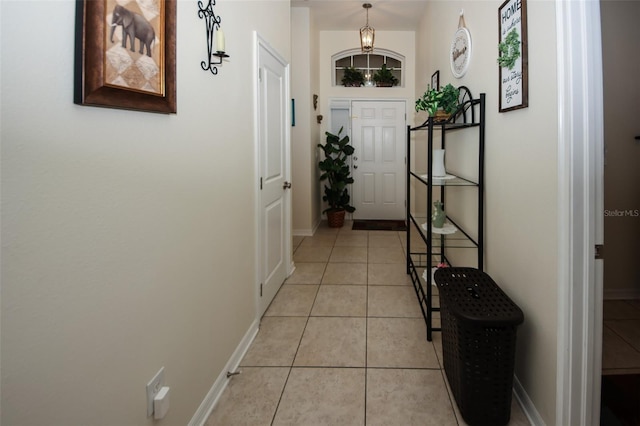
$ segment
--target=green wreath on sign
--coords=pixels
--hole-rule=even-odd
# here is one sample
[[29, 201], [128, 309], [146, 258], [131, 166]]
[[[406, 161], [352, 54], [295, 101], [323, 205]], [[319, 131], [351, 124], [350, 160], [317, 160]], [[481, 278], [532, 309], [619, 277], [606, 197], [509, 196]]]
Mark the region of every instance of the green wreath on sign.
[[515, 65], [516, 61], [520, 56], [520, 43], [519, 36], [515, 28], [510, 31], [506, 37], [503, 42], [499, 43], [498, 47], [500, 56], [497, 60], [498, 64], [502, 67], [506, 67], [511, 70]]

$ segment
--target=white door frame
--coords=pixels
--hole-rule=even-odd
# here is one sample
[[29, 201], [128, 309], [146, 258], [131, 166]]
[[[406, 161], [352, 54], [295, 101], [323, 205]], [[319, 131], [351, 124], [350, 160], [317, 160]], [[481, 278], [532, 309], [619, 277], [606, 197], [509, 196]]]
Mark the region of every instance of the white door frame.
[[556, 4], [558, 108], [558, 311], [556, 425], [599, 425], [602, 352], [602, 317], [603, 267], [602, 260], [595, 261], [595, 245], [603, 243], [604, 210], [603, 161], [604, 150], [603, 86], [600, 9], [598, 0], [574, 1], [557, 0]]
[[[255, 311], [256, 319], [260, 321], [260, 296], [262, 279], [261, 256], [261, 249], [263, 245], [262, 237], [263, 233], [261, 211], [260, 166], [260, 153], [259, 92], [259, 57], [261, 47], [266, 50], [285, 66], [285, 84], [286, 90], [285, 99], [290, 99], [290, 64], [255, 30], [253, 40], [254, 50], [253, 83], [254, 97], [253, 101], [254, 129], [254, 180], [255, 184], [254, 197], [254, 206], [255, 216], [254, 220], [256, 244], [254, 250], [255, 262], [254, 266], [255, 286]], [[291, 229], [292, 225], [291, 210], [291, 191], [286, 191], [284, 196], [285, 204], [285, 222], [284, 249], [286, 276], [290, 275], [293, 270]], [[291, 182], [291, 137], [290, 126], [291, 112], [290, 101], [285, 103], [286, 110], [285, 115], [286, 124], [285, 140], [285, 171], [287, 181]]]

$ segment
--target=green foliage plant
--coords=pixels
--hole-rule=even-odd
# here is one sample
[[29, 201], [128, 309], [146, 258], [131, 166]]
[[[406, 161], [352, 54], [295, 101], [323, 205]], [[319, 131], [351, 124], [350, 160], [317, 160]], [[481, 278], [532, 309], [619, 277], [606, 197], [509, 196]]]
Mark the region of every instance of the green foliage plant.
[[347, 163], [348, 157], [354, 153], [354, 148], [349, 143], [349, 136], [339, 137], [343, 129], [341, 128], [337, 136], [326, 131], [326, 143], [316, 145], [324, 151], [325, 159], [319, 162], [319, 167], [322, 173], [320, 177], [320, 181], [328, 181], [324, 186], [324, 193], [323, 200], [327, 202], [328, 206], [323, 212], [344, 210], [350, 213], [356, 210], [350, 203], [350, 197], [348, 193], [347, 185], [353, 183], [354, 179], [350, 175], [350, 168]]
[[427, 111], [432, 117], [439, 108], [439, 103], [441, 96], [439, 92], [435, 89], [428, 85], [427, 89], [422, 96], [416, 100], [415, 107], [416, 112], [421, 111]]
[[520, 43], [519, 36], [515, 28], [508, 33], [503, 42], [499, 43], [498, 47], [499, 53], [498, 63], [501, 67], [505, 67], [511, 70], [514, 67], [517, 60], [520, 56]]
[[385, 85], [394, 86], [398, 84], [398, 79], [393, 75], [392, 71], [387, 68], [386, 64], [383, 64], [381, 69], [377, 70], [373, 76], [373, 80], [379, 85]]
[[353, 86], [358, 87], [364, 85], [364, 76], [362, 72], [357, 69], [353, 67], [349, 67], [344, 69], [344, 75], [341, 81], [344, 86]]
[[450, 114], [456, 110], [458, 106], [459, 90], [450, 84], [448, 84], [439, 90], [434, 89], [429, 86], [421, 98], [417, 99], [415, 107], [416, 111], [427, 111], [430, 116], [434, 116], [437, 110], [441, 109]]
[[441, 91], [441, 97], [440, 104], [442, 108], [446, 113], [451, 114], [457, 109], [459, 100], [459, 89], [455, 87], [448, 83]]

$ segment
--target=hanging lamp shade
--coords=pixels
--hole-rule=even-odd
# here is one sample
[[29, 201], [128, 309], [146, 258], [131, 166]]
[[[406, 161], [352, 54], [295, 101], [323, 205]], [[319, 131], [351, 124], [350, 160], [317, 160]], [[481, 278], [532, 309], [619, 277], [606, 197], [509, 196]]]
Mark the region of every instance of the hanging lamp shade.
[[366, 25], [360, 29], [360, 39], [362, 52], [365, 53], [373, 51], [375, 34], [375, 30], [369, 26], [368, 21], [368, 10], [373, 6], [369, 3], [363, 4], [363, 8], [365, 8], [367, 12]]

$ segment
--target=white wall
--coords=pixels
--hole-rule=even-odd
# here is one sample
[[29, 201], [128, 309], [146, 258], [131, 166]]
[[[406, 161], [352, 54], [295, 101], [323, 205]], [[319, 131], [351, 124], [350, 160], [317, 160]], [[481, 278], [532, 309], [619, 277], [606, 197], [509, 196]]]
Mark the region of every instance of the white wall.
[[[323, 136], [321, 124], [317, 122], [317, 116], [322, 114], [322, 106], [325, 101], [321, 94], [320, 77], [320, 71], [323, 66], [320, 57], [320, 43], [319, 32], [312, 15], [309, 26], [311, 35], [309, 48], [310, 52], [310, 57], [311, 93], [319, 95], [316, 109], [310, 111], [311, 115], [311, 125], [309, 129], [310, 145], [311, 145], [310, 160], [311, 164], [309, 166], [312, 171], [312, 184], [310, 188], [311, 194], [311, 222], [313, 226], [317, 226], [321, 219], [321, 192], [319, 183], [320, 173], [318, 166], [318, 162], [322, 159], [317, 145], [323, 142]], [[325, 115], [322, 122], [326, 124], [327, 116]]]
[[[290, 1], [220, 1], [215, 11], [222, 16], [230, 57], [215, 77], [199, 67], [206, 54], [204, 22], [198, 18], [196, 2], [177, 1], [177, 73], [178, 115], [163, 115], [73, 105], [73, 65], [75, 1], [1, 1], [2, 262], [1, 424], [55, 424], [74, 425], [153, 424], [146, 416], [145, 385], [162, 365], [171, 391], [171, 408], [163, 424], [187, 424], [255, 319], [254, 199], [253, 78], [252, 31], [257, 29], [286, 59], [290, 58]], [[46, 37], [32, 28], [46, 28]]]
[[[485, 156], [486, 208], [486, 271], [524, 311], [525, 322], [518, 330], [516, 376], [547, 425], [555, 422], [556, 384], [557, 294], [557, 112], [555, 6], [553, 2], [529, 0], [528, 5], [529, 86], [529, 108], [498, 114], [498, 69], [497, 65], [498, 9], [502, 1], [465, 1], [431, 2], [417, 34], [416, 46], [419, 52], [430, 52], [418, 59], [415, 98], [422, 95], [432, 73], [440, 69], [440, 84], [467, 85], [475, 96], [484, 91], [487, 97], [486, 150]], [[457, 28], [460, 9], [464, 9], [466, 25], [472, 34], [473, 54], [467, 74], [457, 81], [451, 73], [448, 58], [450, 41]], [[456, 154], [464, 155], [465, 149], [471, 148], [477, 136], [460, 134], [458, 141], [461, 147]], [[447, 149], [456, 147], [448, 142]]]
[[310, 9], [306, 7], [293, 7], [291, 12], [292, 20], [291, 36], [292, 52], [292, 77], [291, 90], [292, 96], [295, 100], [296, 122], [292, 130], [293, 235], [312, 235], [319, 220], [319, 206], [320, 202], [318, 184], [319, 174], [317, 164], [319, 160], [316, 147], [319, 142], [319, 126], [316, 117], [321, 111], [313, 109], [313, 95], [318, 93], [318, 36]]
[[291, 13], [292, 26], [291, 31], [292, 59], [291, 76], [291, 95], [295, 102], [295, 126], [291, 128], [292, 162], [292, 212], [293, 234], [298, 235], [310, 235], [313, 226], [311, 222], [311, 195], [309, 189], [311, 185], [311, 176], [308, 159], [311, 151], [309, 136], [311, 125], [311, 117], [310, 110], [311, 98], [310, 87], [311, 83], [310, 66], [310, 31], [309, 27], [310, 17], [310, 8], [293, 7]]

